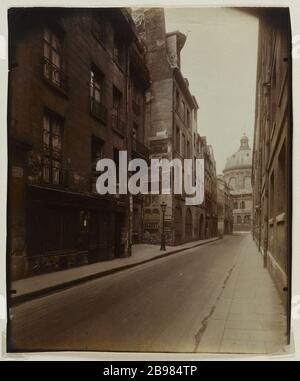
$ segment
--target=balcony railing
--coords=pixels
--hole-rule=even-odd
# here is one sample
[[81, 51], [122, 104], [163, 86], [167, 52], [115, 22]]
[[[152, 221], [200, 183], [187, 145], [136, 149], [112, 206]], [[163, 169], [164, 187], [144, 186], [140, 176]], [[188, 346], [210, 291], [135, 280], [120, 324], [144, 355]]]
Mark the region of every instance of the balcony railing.
[[139, 104], [134, 100], [132, 100], [132, 108], [134, 112], [136, 115], [140, 115], [141, 111], [141, 108]]
[[69, 174], [68, 170], [64, 169], [60, 169], [56, 172], [58, 172], [56, 176], [52, 173], [52, 176], [49, 176], [49, 178], [45, 178], [45, 176], [43, 176], [43, 171], [42, 174], [41, 183], [46, 184], [50, 186], [57, 187], [64, 187], [62, 188], [68, 187], [69, 181]]
[[48, 59], [45, 57], [43, 57], [42, 62], [42, 70], [43, 76], [46, 80], [59, 89], [66, 93], [68, 90], [68, 78], [67, 76], [62, 69], [54, 64]]
[[148, 147], [147, 147], [142, 143], [135, 138], [132, 138], [132, 149], [133, 153], [140, 157], [148, 159], [149, 157], [149, 151]]
[[114, 131], [123, 136], [125, 135], [125, 124], [123, 120], [121, 119], [119, 115], [113, 114], [112, 115], [112, 127]]
[[91, 97], [90, 100], [91, 114], [101, 121], [105, 124], [107, 123], [107, 108], [102, 104], [95, 100], [95, 98]]
[[65, 169], [61, 168], [56, 168], [46, 165], [39, 164], [37, 168], [36, 166], [34, 169], [35, 174], [29, 177], [29, 183], [33, 185], [37, 185], [54, 188], [69, 188], [69, 171]]

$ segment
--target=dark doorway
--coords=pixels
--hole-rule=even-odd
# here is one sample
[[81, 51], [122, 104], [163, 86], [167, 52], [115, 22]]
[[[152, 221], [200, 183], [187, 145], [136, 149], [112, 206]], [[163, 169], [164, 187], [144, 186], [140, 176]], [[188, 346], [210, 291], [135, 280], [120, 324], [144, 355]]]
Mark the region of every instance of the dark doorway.
[[91, 217], [89, 233], [89, 258], [90, 262], [95, 262], [103, 260], [108, 260], [113, 258], [112, 245], [112, 238], [110, 233], [111, 229], [111, 213], [106, 212], [91, 211]]

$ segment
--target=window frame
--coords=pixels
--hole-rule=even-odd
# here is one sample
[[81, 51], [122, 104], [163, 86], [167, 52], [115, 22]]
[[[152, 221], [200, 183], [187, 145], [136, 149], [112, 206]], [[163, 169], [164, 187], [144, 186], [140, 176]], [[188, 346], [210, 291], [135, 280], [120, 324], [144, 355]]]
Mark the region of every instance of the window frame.
[[[90, 98], [94, 100], [96, 103], [100, 104], [104, 104], [105, 88], [104, 82], [105, 78], [105, 76], [96, 66], [92, 64], [91, 66], [90, 73]], [[97, 99], [95, 95], [96, 90], [98, 90], [100, 95], [99, 96], [99, 102]]]
[[[60, 88], [63, 88], [63, 83], [65, 79], [64, 70], [64, 39], [63, 34], [53, 27], [48, 25], [44, 25], [43, 32], [43, 63], [44, 61], [43, 69], [43, 74], [46, 79], [51, 83]], [[47, 30], [48, 34], [49, 39], [47, 39]]]
[[[42, 182], [51, 185], [55, 185], [57, 186], [62, 185], [63, 177], [63, 147], [64, 125], [64, 121], [62, 117], [54, 112], [50, 110], [46, 109], [43, 114], [43, 145], [42, 166], [42, 170], [41, 174], [42, 178]], [[53, 145], [53, 137], [59, 138], [60, 144], [60, 149], [56, 151]], [[48, 134], [48, 142], [47, 146], [45, 146], [45, 134]], [[58, 127], [59, 134], [53, 132], [54, 126]], [[45, 129], [45, 120], [48, 119], [48, 123], [49, 129]], [[57, 177], [58, 175], [58, 180], [54, 182], [54, 169]], [[48, 173], [49, 174], [45, 175], [46, 168], [48, 168]], [[53, 165], [55, 162], [60, 164], [57, 166]], [[48, 162], [48, 165], [45, 165], [45, 162]]]
[[[113, 86], [113, 99], [112, 112], [113, 116], [117, 118], [118, 120], [122, 120], [123, 112], [123, 95], [121, 91], [115, 86]], [[115, 107], [115, 99], [118, 99], [118, 107]]]

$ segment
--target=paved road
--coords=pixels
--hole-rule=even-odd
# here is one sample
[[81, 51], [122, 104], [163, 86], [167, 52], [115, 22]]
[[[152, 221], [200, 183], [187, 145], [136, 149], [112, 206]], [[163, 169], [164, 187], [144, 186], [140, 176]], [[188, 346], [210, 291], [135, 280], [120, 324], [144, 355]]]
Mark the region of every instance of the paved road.
[[16, 350], [43, 350], [47, 349], [66, 350], [157, 351], [173, 352], [180, 351], [194, 352], [197, 348], [197, 335], [201, 334], [202, 320], [213, 296], [219, 293], [239, 255], [248, 234], [226, 236], [221, 240], [158, 260], [112, 275], [85, 283], [78, 286], [15, 306], [11, 311], [12, 317], [10, 329], [11, 346]]

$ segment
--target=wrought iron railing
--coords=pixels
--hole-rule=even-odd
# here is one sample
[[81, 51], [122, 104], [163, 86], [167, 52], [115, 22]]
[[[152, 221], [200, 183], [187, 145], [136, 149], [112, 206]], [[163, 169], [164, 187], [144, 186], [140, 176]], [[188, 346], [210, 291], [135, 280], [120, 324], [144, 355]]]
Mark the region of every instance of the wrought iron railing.
[[54, 175], [53, 170], [53, 168], [48, 168], [49, 172], [49, 175], [45, 176], [45, 167], [42, 166], [41, 176], [40, 176], [36, 182], [45, 185], [53, 187], [58, 187], [67, 188], [69, 185], [69, 171], [65, 169], [57, 169], [57, 175]]
[[125, 134], [125, 125], [124, 121], [120, 118], [120, 116], [116, 114], [112, 114], [112, 127], [114, 131], [124, 136]]
[[107, 123], [107, 108], [102, 104], [95, 100], [95, 98], [91, 97], [90, 100], [91, 114], [100, 120], [105, 124]]
[[65, 92], [69, 91], [68, 90], [68, 78], [66, 74], [61, 68], [57, 66], [53, 63], [47, 58], [43, 56], [42, 63], [42, 73], [44, 78], [52, 84], [61, 90]]

